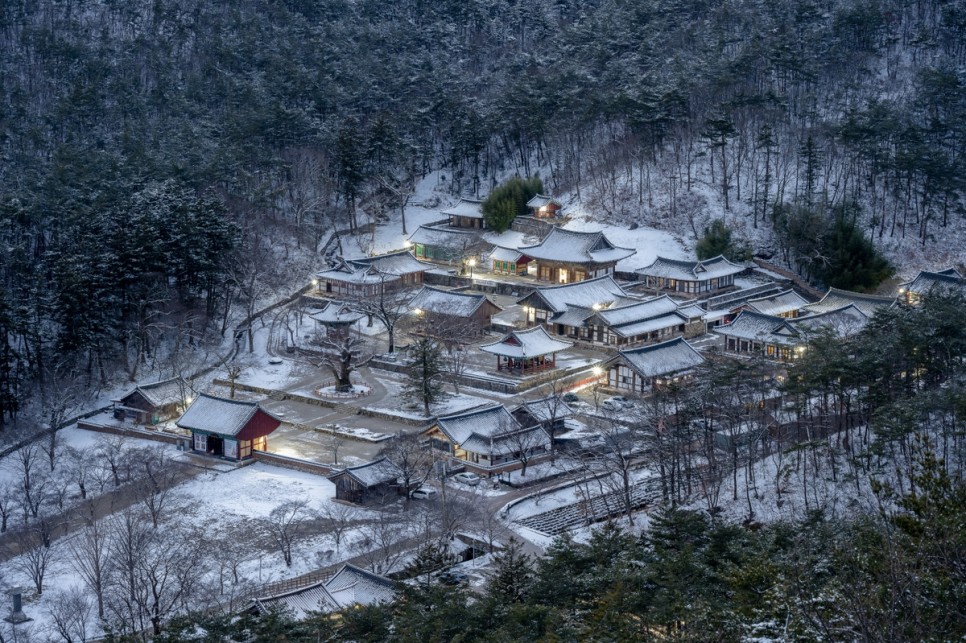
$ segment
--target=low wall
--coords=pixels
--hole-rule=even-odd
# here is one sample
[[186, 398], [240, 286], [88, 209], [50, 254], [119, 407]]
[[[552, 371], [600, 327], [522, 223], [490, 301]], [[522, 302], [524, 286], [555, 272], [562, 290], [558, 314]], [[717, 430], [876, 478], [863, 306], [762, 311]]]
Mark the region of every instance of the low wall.
[[95, 432], [149, 440], [171, 444], [176, 444], [180, 441], [188, 440], [187, 436], [180, 436], [173, 434], [150, 431], [134, 428], [130, 428], [113, 425], [100, 424], [80, 419], [77, 423], [78, 428]]
[[255, 450], [253, 453], [253, 459], [257, 462], [262, 462], [266, 464], [292, 469], [302, 472], [323, 476], [327, 476], [337, 469], [317, 463], [272, 453]]

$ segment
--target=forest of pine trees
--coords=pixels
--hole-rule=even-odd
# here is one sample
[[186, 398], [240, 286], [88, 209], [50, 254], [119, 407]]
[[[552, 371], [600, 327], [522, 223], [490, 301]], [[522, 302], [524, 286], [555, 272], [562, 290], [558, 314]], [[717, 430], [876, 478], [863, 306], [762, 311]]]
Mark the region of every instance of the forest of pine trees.
[[159, 324], [192, 342], [214, 328], [224, 333], [227, 308], [248, 303], [272, 285], [264, 266], [276, 260], [266, 238], [312, 249], [334, 228], [355, 228], [399, 206], [418, 176], [441, 168], [453, 193], [484, 196], [504, 175], [541, 176], [547, 191], [572, 193], [602, 220], [644, 223], [699, 236], [714, 209], [723, 208], [730, 226], [760, 231], [751, 248], [821, 281], [811, 223], [830, 228], [843, 204], [854, 203], [857, 234], [875, 245], [932, 247], [963, 225], [962, 161], [966, 131], [966, 93], [962, 74], [966, 10], [960, 1], [808, 0], [717, 2], [574, 0], [399, 2], [117, 2], [104, 0], [12, 1], [0, 5], [0, 233], [6, 251], [0, 259], [0, 322], [9, 342], [1, 358], [0, 389], [11, 392], [4, 419], [16, 413], [32, 383], [52, 360], [97, 382], [111, 377], [110, 364], [144, 362], [156, 343]]

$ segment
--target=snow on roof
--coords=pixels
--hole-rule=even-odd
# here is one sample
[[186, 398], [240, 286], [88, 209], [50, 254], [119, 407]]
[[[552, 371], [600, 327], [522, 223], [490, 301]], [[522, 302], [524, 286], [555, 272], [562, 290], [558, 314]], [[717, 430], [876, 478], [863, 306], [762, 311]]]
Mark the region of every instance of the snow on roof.
[[745, 309], [734, 318], [731, 323], [711, 329], [713, 332], [728, 336], [744, 339], [759, 341], [774, 341], [785, 344], [792, 343], [788, 337], [774, 337], [772, 333], [786, 321], [780, 317], [768, 315]]
[[940, 288], [947, 289], [951, 287], [955, 288], [957, 287], [966, 290], [966, 279], [954, 268], [948, 268], [938, 272], [921, 271], [914, 280], [906, 284], [902, 284], [903, 288], [914, 293], [921, 294], [927, 293], [934, 288]]
[[496, 342], [480, 345], [480, 350], [497, 355], [514, 358], [536, 357], [561, 351], [573, 346], [572, 342], [557, 339], [550, 336], [541, 325], [527, 330], [514, 330]]
[[642, 320], [638, 322], [624, 325], [611, 327], [610, 330], [616, 334], [625, 337], [632, 337], [649, 333], [681, 325], [685, 320], [679, 315], [673, 312], [673, 314]]
[[567, 405], [559, 395], [552, 395], [539, 399], [526, 401], [517, 406], [514, 411], [522, 409], [526, 411], [529, 415], [539, 422], [546, 422], [552, 419], [558, 420], [574, 416], [575, 412], [571, 407]]
[[534, 239], [538, 239], [539, 236], [509, 229], [500, 233], [490, 230], [484, 231], [482, 236], [485, 241], [492, 245], [510, 249], [519, 249], [519, 247], [532, 244]]
[[849, 336], [862, 329], [868, 321], [868, 316], [852, 303], [841, 308], [809, 316], [789, 319], [763, 314], [749, 310], [742, 310], [730, 324], [714, 328], [713, 332], [732, 337], [788, 345], [799, 343], [808, 335], [825, 328], [831, 329], [839, 337]]
[[490, 261], [506, 261], [515, 263], [523, 256], [522, 253], [517, 250], [498, 246], [494, 248], [494, 250], [490, 252], [489, 257]]
[[396, 595], [394, 582], [389, 579], [370, 572], [350, 564], [346, 563], [334, 576], [325, 583], [325, 587], [343, 608], [358, 605], [371, 605], [390, 602], [394, 600]]
[[677, 313], [690, 320], [693, 319], [703, 319], [707, 312], [697, 304], [687, 304], [681, 306], [677, 309]]
[[538, 259], [571, 263], [607, 263], [619, 261], [635, 254], [636, 250], [616, 246], [601, 232], [584, 232], [554, 227], [547, 236], [539, 244], [521, 247], [520, 251], [530, 257]]
[[185, 429], [203, 431], [220, 435], [234, 436], [244, 428], [260, 408], [257, 402], [227, 399], [216, 397], [206, 394], [201, 394], [188, 408], [182, 416], [177, 420], [176, 425]]
[[761, 298], [782, 292], [782, 287], [776, 283], [770, 283], [750, 287], [701, 300], [699, 304], [709, 311], [714, 310], [729, 310], [744, 302], [754, 298]]
[[356, 259], [351, 259], [347, 262], [360, 268], [370, 267], [379, 272], [397, 276], [426, 271], [434, 266], [420, 261], [408, 250], [400, 250], [394, 252]]
[[857, 293], [839, 289], [831, 288], [820, 301], [804, 305], [803, 310], [813, 313], [825, 313], [840, 309], [849, 305], [854, 305], [866, 315], [871, 317], [878, 308], [892, 306], [895, 302], [894, 298]]
[[330, 479], [344, 475], [350, 476], [366, 487], [371, 487], [391, 481], [395, 480], [397, 476], [395, 470], [385, 457], [384, 457], [359, 465], [348, 467], [340, 471], [336, 471], [328, 476]]
[[276, 606], [290, 611], [295, 620], [301, 620], [307, 618], [310, 613], [315, 612], [331, 613], [343, 608], [339, 603], [325, 587], [326, 581], [321, 581], [312, 585], [277, 595], [257, 598], [255, 602], [263, 611]]
[[579, 306], [569, 306], [565, 311], [552, 315], [551, 319], [552, 323], [557, 324], [574, 327], [581, 327], [586, 321], [586, 320], [593, 316], [595, 312], [592, 308]]
[[645, 378], [650, 378], [678, 372], [693, 368], [703, 363], [704, 359], [689, 343], [682, 338], [643, 347], [619, 351], [619, 357], [614, 359], [623, 359], [627, 364]]
[[448, 216], [455, 216], [473, 218], [479, 219], [483, 218], [482, 207], [482, 201], [480, 200], [465, 198], [461, 198], [457, 204], [445, 210], [441, 210], [441, 213]]
[[410, 302], [410, 308], [457, 317], [470, 317], [487, 301], [499, 310], [503, 309], [491, 301], [484, 294], [442, 290], [425, 285], [414, 297]]
[[639, 269], [638, 272], [646, 276], [661, 277], [686, 281], [702, 281], [737, 274], [744, 271], [744, 267], [733, 263], [720, 255], [716, 257], [701, 261], [683, 261], [658, 256], [653, 263], [648, 266]]
[[512, 454], [520, 451], [521, 447], [528, 449], [534, 449], [542, 446], [547, 448], [550, 443], [549, 437], [545, 430], [539, 425], [521, 429], [508, 433], [486, 436], [475, 434], [460, 444], [461, 448], [467, 451], [483, 454], [498, 455]]
[[621, 288], [611, 276], [607, 276], [556, 286], [546, 286], [537, 288], [532, 294], [521, 299], [517, 302], [522, 304], [534, 297], [541, 299], [554, 312], [564, 312], [571, 306], [591, 308], [595, 305], [608, 304], [620, 300], [632, 300], [628, 293]]
[[790, 289], [779, 293], [767, 296], [747, 300], [744, 304], [756, 311], [764, 314], [773, 315], [779, 315], [799, 310], [806, 306], [809, 302], [798, 294], [793, 290]]
[[419, 227], [409, 236], [408, 241], [413, 244], [459, 248], [469, 247], [484, 240], [479, 230], [451, 228], [444, 226], [424, 226]]
[[438, 417], [437, 426], [452, 440], [460, 445], [474, 435], [487, 438], [516, 431], [522, 427], [503, 405], [495, 405], [476, 410]]
[[615, 307], [598, 310], [596, 316], [603, 320], [607, 326], [616, 326], [663, 315], [678, 309], [678, 303], [664, 295], [646, 300]]
[[179, 404], [184, 401], [184, 397], [190, 390], [189, 384], [181, 377], [175, 377], [169, 379], [137, 386], [119, 399], [119, 402], [139, 392], [152, 406], [161, 407], [170, 404]]
[[330, 613], [359, 605], [369, 605], [391, 602], [395, 597], [395, 584], [390, 580], [347, 563], [330, 578], [306, 587], [275, 595], [257, 598], [254, 602], [262, 611], [277, 606], [289, 609], [296, 620], [302, 620], [312, 612]]
[[346, 302], [338, 301], [329, 301], [322, 310], [315, 312], [310, 315], [311, 318], [323, 324], [348, 324], [357, 322], [365, 316], [353, 310]]
[[551, 196], [541, 194], [537, 194], [529, 200], [526, 204], [527, 207], [532, 208], [540, 208], [548, 205], [552, 203], [562, 208], [562, 204]]
[[854, 302], [838, 309], [813, 315], [787, 320], [793, 327], [804, 333], [813, 333], [820, 329], [831, 329], [838, 337], [845, 337], [853, 335], [863, 329], [869, 320], [870, 316], [862, 311]]

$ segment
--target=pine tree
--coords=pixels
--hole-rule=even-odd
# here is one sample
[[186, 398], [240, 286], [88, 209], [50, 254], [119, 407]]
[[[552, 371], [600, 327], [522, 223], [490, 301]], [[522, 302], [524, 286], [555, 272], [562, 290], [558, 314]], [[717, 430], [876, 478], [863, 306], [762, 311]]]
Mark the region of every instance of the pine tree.
[[447, 396], [444, 387], [443, 376], [445, 372], [442, 362], [442, 351], [440, 345], [435, 339], [425, 336], [417, 336], [409, 348], [410, 360], [405, 386], [402, 393], [403, 398], [409, 402], [416, 402], [422, 404], [426, 416], [431, 415], [431, 406], [437, 403]]

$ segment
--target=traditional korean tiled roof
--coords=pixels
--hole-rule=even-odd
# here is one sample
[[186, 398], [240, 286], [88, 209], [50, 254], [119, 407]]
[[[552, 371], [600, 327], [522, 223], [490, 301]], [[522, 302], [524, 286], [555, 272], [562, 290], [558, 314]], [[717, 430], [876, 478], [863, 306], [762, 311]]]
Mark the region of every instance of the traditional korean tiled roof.
[[784, 320], [790, 325], [804, 335], [817, 332], [821, 329], [831, 329], [838, 337], [845, 337], [853, 335], [863, 329], [870, 319], [870, 315], [863, 312], [854, 302], [844, 307], [826, 312], [808, 316]]
[[633, 337], [671, 328], [682, 325], [686, 320], [676, 313], [657, 317], [644, 319], [619, 326], [611, 326], [610, 330], [619, 335], [625, 337]]
[[443, 416], [437, 418], [437, 425], [454, 443], [461, 444], [474, 435], [487, 438], [519, 430], [521, 426], [503, 405], [494, 405], [480, 409]]
[[520, 258], [524, 256], [520, 251], [514, 249], [501, 247], [497, 246], [491, 251], [488, 258], [492, 261], [504, 261], [516, 263]]
[[869, 318], [852, 303], [841, 308], [809, 316], [789, 319], [763, 314], [749, 310], [742, 310], [730, 324], [714, 328], [714, 332], [724, 335], [743, 339], [788, 345], [798, 344], [822, 329], [831, 329], [839, 338], [853, 335], [864, 327]]
[[537, 209], [548, 205], [552, 203], [562, 208], [562, 204], [551, 196], [539, 194], [537, 194], [529, 200], [526, 204], [527, 207]]
[[326, 581], [321, 581], [312, 585], [294, 590], [281, 594], [257, 598], [254, 602], [260, 612], [275, 608], [290, 612], [292, 617], [296, 620], [302, 620], [308, 617], [313, 612], [329, 613], [341, 610], [343, 606], [337, 601], [325, 587]]
[[338, 301], [329, 301], [322, 310], [310, 314], [311, 318], [323, 324], [349, 324], [354, 323], [362, 319], [364, 315], [354, 310], [346, 302]]
[[465, 217], [479, 219], [483, 219], [482, 206], [482, 201], [480, 200], [465, 198], [461, 198], [457, 204], [447, 209], [441, 211], [442, 215]]
[[456, 317], [471, 317], [484, 303], [488, 302], [499, 310], [503, 309], [488, 299], [485, 294], [442, 290], [425, 285], [414, 297], [409, 304], [411, 310], [419, 310]]
[[543, 302], [545, 309], [558, 313], [565, 312], [571, 305], [591, 309], [596, 305], [606, 304], [610, 305], [620, 302], [629, 302], [636, 301], [614, 281], [610, 275], [557, 286], [546, 286], [538, 288], [531, 294], [519, 300], [520, 304], [533, 303], [537, 299]]
[[622, 360], [644, 378], [651, 378], [680, 372], [696, 367], [704, 362], [704, 358], [686, 341], [682, 337], [657, 344], [619, 351], [619, 356], [614, 360]]
[[583, 232], [554, 227], [543, 241], [536, 245], [524, 246], [519, 249], [522, 253], [535, 259], [571, 263], [590, 263], [601, 264], [619, 261], [635, 254], [636, 250], [614, 246], [602, 232]]
[[400, 250], [394, 252], [355, 259], [349, 259], [348, 262], [360, 268], [370, 267], [381, 273], [398, 276], [426, 271], [434, 267], [431, 265], [420, 261], [408, 250]]
[[313, 612], [329, 613], [360, 605], [371, 605], [390, 602], [395, 598], [395, 584], [391, 580], [347, 563], [329, 579], [306, 587], [279, 594], [261, 597], [254, 600], [254, 606], [260, 611], [278, 607], [290, 610], [295, 620], [302, 620]]
[[510, 433], [488, 436], [482, 436], [475, 434], [459, 445], [462, 449], [476, 453], [494, 455], [506, 455], [519, 451], [521, 446], [531, 449], [550, 446], [549, 436], [541, 426], [537, 425], [532, 427], [519, 429]]
[[604, 309], [597, 311], [587, 323], [606, 326], [610, 331], [625, 337], [632, 337], [681, 325], [687, 321], [687, 317], [678, 312], [679, 304], [666, 295]]
[[716, 257], [701, 261], [686, 261], [657, 257], [653, 263], [648, 266], [640, 268], [637, 272], [646, 276], [660, 277], [685, 281], [703, 281], [737, 274], [744, 271], [744, 267], [733, 263], [720, 255]]
[[541, 325], [527, 330], [513, 330], [497, 342], [481, 345], [480, 349], [485, 352], [506, 357], [515, 358], [537, 357], [554, 353], [564, 350], [573, 346], [572, 342], [557, 339], [550, 336]]
[[371, 605], [392, 602], [395, 598], [395, 584], [391, 580], [347, 563], [330, 579], [325, 583], [325, 587], [343, 608], [358, 605]]
[[119, 401], [123, 400], [139, 392], [152, 406], [161, 407], [166, 405], [183, 403], [185, 397], [191, 390], [189, 384], [181, 376], [165, 380], [137, 386], [122, 396]]
[[871, 317], [877, 309], [894, 305], [894, 298], [857, 293], [838, 289], [831, 288], [820, 301], [808, 304], [802, 307], [804, 311], [817, 314], [824, 313], [840, 309], [849, 305], [854, 305], [866, 315]]
[[617, 326], [666, 314], [678, 310], [679, 304], [666, 295], [641, 301], [602, 309], [596, 312], [596, 317], [600, 318], [606, 326]]
[[763, 297], [749, 299], [742, 304], [751, 309], [764, 314], [777, 316], [799, 310], [806, 306], [809, 302], [798, 294], [793, 290], [789, 290]]
[[339, 258], [333, 266], [316, 274], [319, 279], [355, 283], [376, 283], [395, 280], [402, 275], [424, 272], [434, 266], [418, 261], [407, 249], [391, 253], [358, 259], [347, 259]]
[[[195, 430], [227, 436], [234, 436], [242, 430], [260, 408], [258, 403], [254, 402], [221, 398], [205, 394], [200, 394], [175, 424], [179, 427], [190, 430]], [[266, 410], [261, 411], [271, 416]]]
[[918, 294], [925, 294], [934, 288], [939, 289], [959, 289], [966, 292], [966, 279], [954, 268], [949, 268], [938, 272], [921, 271], [914, 280], [906, 284], [901, 285], [902, 289], [908, 291]]
[[798, 343], [787, 337], [778, 337], [773, 335], [774, 331], [782, 326], [786, 319], [779, 317], [760, 313], [750, 310], [742, 310], [731, 323], [711, 329], [713, 332], [732, 337], [757, 341], [771, 341], [777, 343], [787, 344]]
[[340, 470], [333, 473], [328, 476], [331, 479], [347, 475], [352, 478], [365, 487], [372, 487], [389, 482], [394, 481], [397, 476], [396, 471], [384, 456], [369, 462]]
[[546, 422], [551, 420], [552, 418], [558, 420], [575, 416], [574, 410], [564, 402], [560, 396], [551, 395], [537, 400], [526, 401], [517, 406], [514, 411], [521, 409], [525, 410], [535, 421], [542, 422]]
[[437, 225], [438, 226], [421, 226], [414, 231], [407, 240], [411, 243], [432, 246], [439, 246], [459, 249], [472, 247], [480, 243], [485, 243], [480, 230], [463, 229]]

